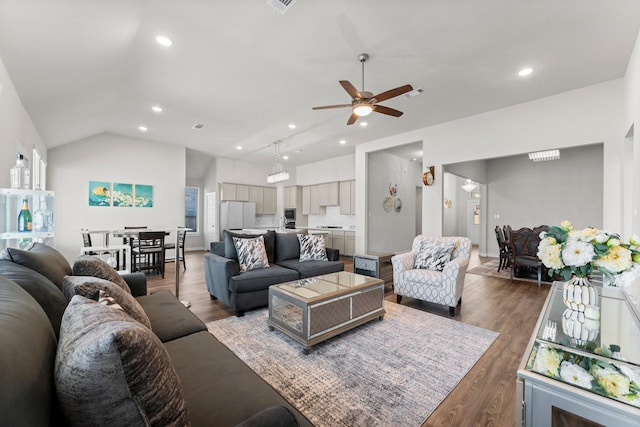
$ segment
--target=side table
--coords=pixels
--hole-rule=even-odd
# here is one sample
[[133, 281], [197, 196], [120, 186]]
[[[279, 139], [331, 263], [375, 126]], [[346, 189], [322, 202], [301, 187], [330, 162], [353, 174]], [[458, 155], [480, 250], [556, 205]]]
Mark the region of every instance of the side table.
[[391, 257], [396, 254], [392, 253], [371, 251], [363, 254], [355, 254], [353, 258], [353, 263], [354, 273], [365, 275], [372, 277], [378, 278], [384, 281], [385, 286], [390, 285], [393, 290], [393, 270], [391, 262]]

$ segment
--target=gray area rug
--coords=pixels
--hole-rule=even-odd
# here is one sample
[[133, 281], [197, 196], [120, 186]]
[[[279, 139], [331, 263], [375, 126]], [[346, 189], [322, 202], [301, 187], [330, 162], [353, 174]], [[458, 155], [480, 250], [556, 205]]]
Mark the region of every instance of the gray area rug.
[[494, 332], [385, 301], [386, 314], [383, 321], [374, 320], [353, 330], [314, 346], [309, 355], [303, 355], [302, 346], [278, 331], [269, 331], [267, 324], [268, 309], [249, 312], [242, 318], [232, 317], [208, 323], [209, 331], [229, 348], [317, 426], [420, 426], [432, 412], [446, 397], [489, 347], [499, 334]]

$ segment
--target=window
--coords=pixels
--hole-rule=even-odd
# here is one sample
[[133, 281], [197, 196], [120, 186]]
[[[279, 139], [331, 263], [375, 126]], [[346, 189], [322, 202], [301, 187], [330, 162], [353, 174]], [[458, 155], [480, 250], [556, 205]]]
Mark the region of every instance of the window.
[[194, 234], [199, 232], [198, 228], [199, 220], [199, 187], [185, 187], [185, 227], [191, 229], [190, 233]]
[[42, 158], [39, 152], [34, 145], [32, 156], [33, 160], [32, 166], [31, 183], [32, 189], [39, 190], [46, 190], [46, 169], [47, 165], [46, 161]]

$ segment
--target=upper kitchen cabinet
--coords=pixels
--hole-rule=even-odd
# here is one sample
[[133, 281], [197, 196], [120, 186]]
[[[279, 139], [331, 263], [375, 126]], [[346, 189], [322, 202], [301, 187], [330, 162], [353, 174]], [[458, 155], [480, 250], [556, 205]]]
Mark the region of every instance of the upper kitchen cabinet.
[[338, 198], [339, 190], [339, 182], [331, 182], [318, 185], [320, 193], [320, 206], [337, 206], [339, 203], [339, 196]]
[[277, 189], [272, 187], [263, 187], [263, 213], [268, 214], [275, 215], [277, 212]]
[[237, 199], [237, 195], [236, 184], [226, 183], [222, 183], [221, 186], [221, 191], [220, 200], [223, 201], [236, 201]]
[[284, 199], [285, 208], [297, 208], [298, 198], [299, 186], [289, 186], [284, 188], [284, 193], [285, 201]]
[[344, 215], [355, 215], [355, 180], [348, 181], [341, 181], [339, 184], [339, 197], [340, 213]]
[[256, 214], [266, 214], [275, 215], [277, 212], [277, 191], [274, 187], [252, 186], [243, 184], [221, 183], [221, 201], [248, 201], [256, 203]]
[[256, 214], [264, 214], [264, 191], [262, 187], [250, 186], [249, 189], [249, 201], [256, 203]]
[[250, 193], [249, 188], [251, 187], [247, 185], [237, 184], [236, 187], [236, 200], [239, 201], [249, 201]]

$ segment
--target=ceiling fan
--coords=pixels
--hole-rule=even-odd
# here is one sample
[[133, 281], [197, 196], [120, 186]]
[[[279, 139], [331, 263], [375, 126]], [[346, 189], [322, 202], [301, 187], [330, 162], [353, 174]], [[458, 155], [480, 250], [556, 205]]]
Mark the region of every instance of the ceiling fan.
[[413, 87], [407, 84], [375, 95], [372, 93], [364, 90], [364, 63], [369, 59], [369, 55], [365, 53], [360, 53], [358, 59], [362, 65], [362, 91], [358, 91], [348, 80], [340, 80], [339, 82], [345, 90], [352, 98], [351, 104], [343, 104], [314, 107], [311, 109], [316, 110], [348, 107], [352, 107], [352, 113], [347, 122], [347, 125], [351, 125], [356, 122], [359, 117], [368, 115], [373, 111], [384, 114], [399, 117], [404, 113], [400, 111], [389, 107], [379, 105], [378, 103], [412, 91]]

